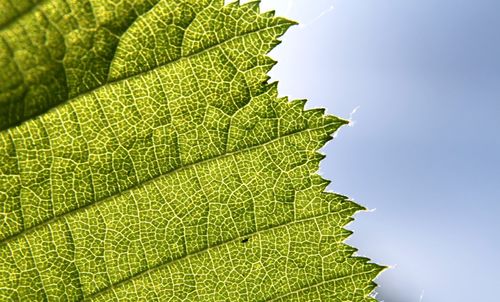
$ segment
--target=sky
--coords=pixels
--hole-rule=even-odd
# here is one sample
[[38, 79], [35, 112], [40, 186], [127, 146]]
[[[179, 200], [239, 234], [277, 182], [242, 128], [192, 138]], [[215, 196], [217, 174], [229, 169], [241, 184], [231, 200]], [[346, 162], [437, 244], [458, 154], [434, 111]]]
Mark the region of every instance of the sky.
[[355, 232], [347, 242], [359, 249], [359, 254], [391, 267], [378, 278], [377, 299], [387, 302], [442, 302], [499, 301], [497, 292], [500, 287], [500, 266], [496, 260], [500, 252], [500, 61], [500, 0], [262, 0], [262, 10], [276, 9], [278, 15], [299, 21], [302, 25], [293, 27], [282, 39], [283, 43], [270, 54], [278, 63], [271, 72], [272, 80], [279, 80], [279, 94], [301, 99], [308, 98], [308, 107], [324, 107], [331, 114], [350, 119], [351, 125], [340, 130], [335, 140], [322, 150], [328, 157], [322, 162], [320, 174], [333, 181], [329, 189], [347, 195], [372, 211], [357, 214], [355, 221], [347, 227]]

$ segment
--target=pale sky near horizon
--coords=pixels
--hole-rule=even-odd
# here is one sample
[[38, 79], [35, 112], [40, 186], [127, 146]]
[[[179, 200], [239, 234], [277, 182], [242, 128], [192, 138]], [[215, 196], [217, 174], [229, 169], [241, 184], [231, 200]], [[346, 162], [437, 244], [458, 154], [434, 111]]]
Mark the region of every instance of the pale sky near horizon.
[[359, 249], [359, 254], [393, 267], [378, 278], [378, 299], [387, 302], [443, 302], [498, 301], [497, 290], [500, 286], [500, 266], [495, 259], [500, 253], [500, 135], [500, 0], [262, 0], [262, 10], [276, 9], [278, 15], [299, 21], [303, 25], [294, 27], [282, 38], [283, 43], [270, 54], [278, 61], [271, 74], [273, 80], [279, 80], [280, 95], [309, 99], [309, 107], [326, 107], [329, 113], [354, 120], [354, 126], [343, 128], [333, 142], [322, 150], [328, 155], [321, 165], [321, 175], [334, 181], [330, 189], [348, 196], [376, 212], [360, 213], [349, 227], [356, 233], [347, 242]]

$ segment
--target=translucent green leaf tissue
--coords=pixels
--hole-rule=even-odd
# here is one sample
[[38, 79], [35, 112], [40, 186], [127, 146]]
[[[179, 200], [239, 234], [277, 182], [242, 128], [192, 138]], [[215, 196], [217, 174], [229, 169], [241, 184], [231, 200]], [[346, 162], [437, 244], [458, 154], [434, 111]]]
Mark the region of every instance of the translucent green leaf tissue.
[[260, 13], [258, 2], [225, 5], [223, 0], [0, 0], [0, 301], [376, 301], [370, 295], [375, 286], [373, 280], [383, 268], [353, 254], [356, 250], [343, 242], [351, 233], [343, 228], [362, 207], [343, 196], [325, 191], [328, 182], [316, 174], [323, 155], [317, 152], [346, 121], [326, 114], [321, 110], [304, 110], [304, 101], [291, 101], [278, 97], [276, 84], [269, 84], [267, 73], [275, 62], [266, 55], [294, 22], [274, 16], [272, 12]]

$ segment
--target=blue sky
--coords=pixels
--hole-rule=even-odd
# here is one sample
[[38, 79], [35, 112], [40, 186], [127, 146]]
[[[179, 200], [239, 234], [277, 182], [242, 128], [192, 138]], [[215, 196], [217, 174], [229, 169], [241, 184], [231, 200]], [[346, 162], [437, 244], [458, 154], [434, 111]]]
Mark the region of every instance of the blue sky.
[[358, 248], [360, 254], [392, 267], [376, 280], [380, 285], [377, 298], [387, 302], [499, 301], [497, 291], [500, 287], [500, 266], [496, 259], [500, 252], [500, 43], [500, 0], [314, 0], [262, 0], [263, 10], [276, 9], [278, 14], [302, 22], [283, 37], [283, 44], [271, 53], [279, 62], [270, 75], [279, 82], [280, 93], [295, 98], [308, 98], [310, 107], [326, 107], [329, 113], [348, 118], [354, 109], [358, 108], [352, 116], [353, 125], [342, 129], [335, 140], [322, 151], [328, 155], [322, 164], [321, 174], [333, 181], [331, 189], [346, 195], [375, 211], [358, 214], [355, 222], [348, 226], [355, 232], [348, 242]]

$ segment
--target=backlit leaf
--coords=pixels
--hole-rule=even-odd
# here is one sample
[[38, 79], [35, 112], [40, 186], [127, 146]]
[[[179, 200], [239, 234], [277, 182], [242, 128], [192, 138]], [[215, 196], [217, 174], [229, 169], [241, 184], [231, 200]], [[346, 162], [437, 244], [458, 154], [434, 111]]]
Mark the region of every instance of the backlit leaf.
[[362, 207], [342, 196], [324, 191], [328, 182], [316, 174], [322, 155], [317, 152], [346, 121], [317, 110], [304, 110], [304, 101], [291, 101], [278, 97], [276, 84], [269, 84], [267, 73], [275, 62], [266, 55], [294, 22], [259, 11], [258, 3], [224, 5], [223, 0], [84, 0], [0, 0], [0, 191], [0, 301], [266, 301], [372, 301], [373, 279], [383, 268], [353, 255], [355, 250], [342, 242], [351, 234], [343, 228]]

